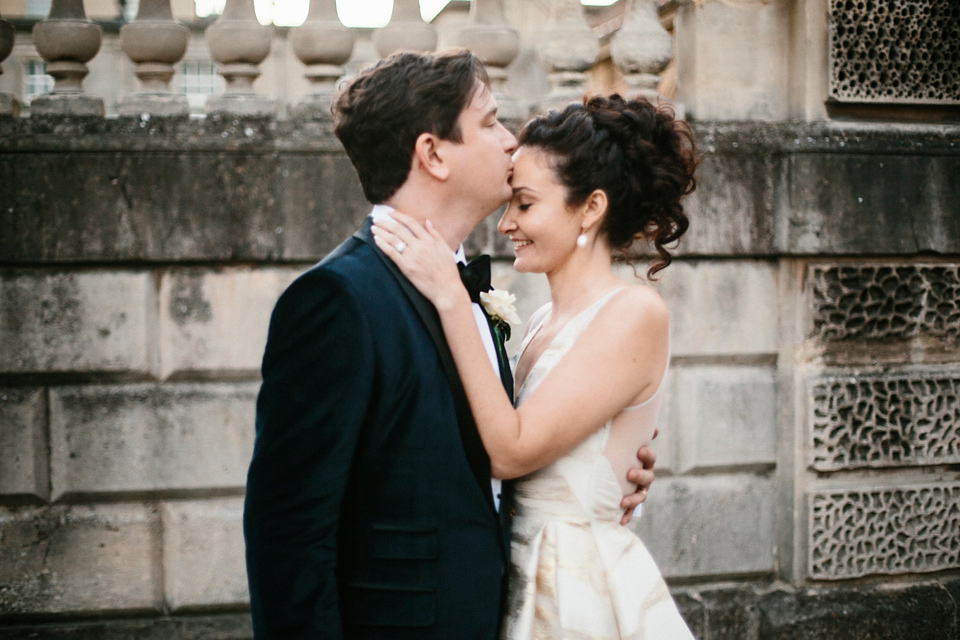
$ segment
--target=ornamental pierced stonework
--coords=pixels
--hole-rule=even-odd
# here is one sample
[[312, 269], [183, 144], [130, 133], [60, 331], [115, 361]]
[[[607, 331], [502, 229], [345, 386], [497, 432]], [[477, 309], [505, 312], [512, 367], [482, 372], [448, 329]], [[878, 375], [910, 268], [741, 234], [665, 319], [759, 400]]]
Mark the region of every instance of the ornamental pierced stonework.
[[938, 377], [899, 373], [894, 374], [827, 377], [813, 382], [810, 395], [812, 467], [820, 472], [846, 469], [960, 463], [960, 376]]
[[923, 336], [942, 338], [960, 336], [960, 264], [944, 265], [847, 265], [813, 266], [810, 273], [813, 292], [813, 337], [826, 341], [861, 339], [901, 339]]
[[899, 488], [813, 492], [809, 496], [808, 572], [812, 579], [834, 580], [853, 578], [874, 574], [907, 574], [960, 568], [960, 483], [945, 483]]
[[830, 0], [830, 96], [838, 100], [848, 102], [927, 104], [960, 104], [960, 3], [946, 0]]

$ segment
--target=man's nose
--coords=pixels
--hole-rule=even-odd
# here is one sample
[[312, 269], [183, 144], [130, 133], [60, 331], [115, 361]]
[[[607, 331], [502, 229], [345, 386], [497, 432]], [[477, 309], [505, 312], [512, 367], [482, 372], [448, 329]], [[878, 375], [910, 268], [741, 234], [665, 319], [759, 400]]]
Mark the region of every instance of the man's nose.
[[516, 151], [518, 144], [516, 137], [507, 129], [501, 124], [505, 133], [504, 146], [506, 152], [512, 155]]

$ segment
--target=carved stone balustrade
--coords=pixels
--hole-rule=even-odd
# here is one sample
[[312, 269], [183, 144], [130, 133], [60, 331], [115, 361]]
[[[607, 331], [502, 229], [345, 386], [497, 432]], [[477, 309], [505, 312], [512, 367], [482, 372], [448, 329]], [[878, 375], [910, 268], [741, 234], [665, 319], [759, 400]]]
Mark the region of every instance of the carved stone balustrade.
[[311, 0], [307, 19], [302, 25], [293, 29], [290, 34], [290, 42], [295, 54], [306, 65], [305, 76], [311, 84], [311, 90], [294, 109], [295, 115], [317, 117], [325, 119], [330, 117], [329, 109], [335, 89], [336, 80], [345, 74], [344, 64], [351, 56], [355, 40], [355, 32], [341, 24], [337, 13], [335, 0]]
[[554, 0], [548, 24], [542, 33], [537, 50], [541, 60], [547, 68], [552, 87], [551, 91], [537, 107], [540, 112], [562, 108], [571, 102], [581, 101], [585, 89], [586, 73], [595, 63], [599, 52], [599, 41], [585, 21], [580, 0]]
[[186, 51], [189, 33], [186, 26], [174, 20], [169, 0], [141, 0], [136, 20], [120, 28], [120, 40], [123, 51], [136, 65], [135, 73], [142, 84], [142, 90], [126, 96], [117, 103], [120, 115], [136, 116], [144, 113], [161, 116], [188, 116], [189, 105], [185, 95], [171, 92], [169, 86], [175, 72], [173, 65], [182, 59]]
[[223, 13], [206, 31], [206, 39], [213, 58], [219, 63], [218, 73], [225, 78], [227, 85], [224, 94], [209, 97], [206, 107], [207, 114], [224, 113], [241, 115], [266, 116], [277, 113], [278, 99], [254, 94], [252, 83], [260, 74], [259, 66], [269, 54], [271, 46], [271, 29], [260, 24], [256, 17], [253, 0], [227, 0]]
[[85, 15], [82, 0], [53, 0], [49, 17], [36, 25], [33, 30], [34, 45], [47, 64], [47, 72], [56, 80], [52, 92], [36, 98], [31, 102], [31, 110], [34, 115], [64, 114], [102, 116], [104, 112], [103, 100], [84, 94], [81, 85], [89, 70], [86, 63], [96, 55], [100, 48], [102, 37], [102, 28], [88, 20]]
[[642, 96], [656, 104], [658, 97], [659, 74], [666, 68], [672, 58], [673, 44], [672, 37], [662, 25], [659, 18], [656, 0], [628, 0], [623, 26], [613, 38], [611, 48], [611, 54], [614, 61], [623, 73], [629, 97]]
[[[14, 44], [15, 32], [13, 25], [9, 22], [0, 18], [0, 65], [8, 57], [12, 50]], [[19, 102], [16, 97], [11, 94], [0, 92], [0, 116], [6, 115], [16, 117], [19, 113]], [[0, 66], [0, 76], [4, 71]]]
[[418, 0], [394, 0], [393, 13], [389, 24], [373, 32], [373, 41], [378, 54], [382, 57], [386, 57], [395, 52], [401, 50], [428, 52], [434, 51], [437, 45], [438, 36], [433, 25], [425, 23], [422, 18]]
[[507, 79], [507, 67], [515, 58], [519, 50], [519, 35], [516, 29], [511, 28], [505, 21], [503, 7], [503, 0], [474, 0], [471, 5], [470, 22], [459, 32], [458, 43], [476, 54], [485, 65], [491, 82], [491, 87], [499, 106], [499, 115], [502, 120], [520, 123], [527, 115], [515, 98], [505, 93], [504, 86]]

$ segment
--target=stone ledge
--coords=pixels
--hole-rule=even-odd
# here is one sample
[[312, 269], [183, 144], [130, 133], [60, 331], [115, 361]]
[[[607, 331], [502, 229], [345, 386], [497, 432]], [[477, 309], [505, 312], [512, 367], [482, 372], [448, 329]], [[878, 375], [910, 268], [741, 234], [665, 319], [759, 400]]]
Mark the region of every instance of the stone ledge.
[[[946, 576], [936, 581], [895, 585], [853, 585], [843, 588], [798, 590], [782, 583], [722, 584], [670, 589], [697, 640], [905, 640], [960, 640], [960, 576]], [[228, 612], [215, 614], [79, 621], [0, 624], [0, 640], [127, 640], [134, 637], [142, 640], [252, 640], [252, 627], [248, 613]]]
[[[351, 164], [328, 129], [317, 122], [230, 118], [201, 120], [28, 118], [0, 121], [0, 229], [0, 264], [206, 261], [231, 263], [317, 260], [353, 232], [369, 209]], [[960, 171], [960, 127], [850, 123], [753, 123], [695, 123], [703, 155], [698, 188], [688, 202], [691, 230], [679, 245], [678, 255], [732, 256], [915, 254], [919, 252], [960, 253], [960, 197], [950, 179]], [[490, 221], [473, 238], [471, 246], [492, 246], [499, 257], [511, 257], [510, 247], [494, 237]]]
[[253, 638], [252, 624], [248, 613], [225, 613], [227, 614], [125, 619], [103, 619], [95, 621], [79, 621], [59, 623], [39, 623], [4, 626], [0, 623], [0, 640], [129, 640], [133, 638], [140, 640], [249, 640]]

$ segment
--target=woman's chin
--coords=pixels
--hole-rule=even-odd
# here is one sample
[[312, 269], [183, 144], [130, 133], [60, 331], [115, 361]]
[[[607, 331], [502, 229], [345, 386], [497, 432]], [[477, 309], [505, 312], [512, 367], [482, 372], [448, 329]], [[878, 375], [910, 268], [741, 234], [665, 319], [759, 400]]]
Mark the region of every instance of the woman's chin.
[[514, 269], [519, 273], [546, 273], [545, 269], [539, 267], [520, 257], [514, 259]]

